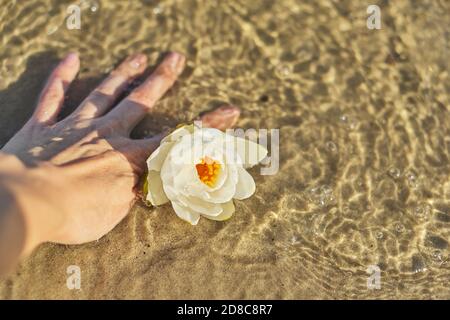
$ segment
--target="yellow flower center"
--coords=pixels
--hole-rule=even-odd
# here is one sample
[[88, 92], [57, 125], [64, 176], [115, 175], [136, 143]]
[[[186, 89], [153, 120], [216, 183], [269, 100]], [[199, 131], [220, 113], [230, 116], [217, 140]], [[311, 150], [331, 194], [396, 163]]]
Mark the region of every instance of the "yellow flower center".
[[212, 159], [207, 156], [203, 157], [205, 158], [202, 158], [200, 163], [196, 164], [196, 169], [199, 177], [202, 182], [210, 187], [214, 186], [216, 182], [221, 169], [221, 164], [216, 161]]

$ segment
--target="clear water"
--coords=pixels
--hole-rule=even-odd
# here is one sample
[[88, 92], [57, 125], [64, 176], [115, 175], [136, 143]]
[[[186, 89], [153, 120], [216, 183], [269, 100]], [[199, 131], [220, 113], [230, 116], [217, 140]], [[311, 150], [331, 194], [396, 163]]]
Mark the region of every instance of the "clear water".
[[[194, 228], [179, 220], [168, 206], [152, 210], [138, 203], [121, 224], [98, 242], [80, 246], [43, 245], [11, 275], [0, 281], [1, 298], [399, 298], [450, 298], [450, 165], [450, 87], [449, 74], [450, 2], [432, 0], [412, 1], [380, 1], [382, 30], [370, 30], [366, 27], [367, 1], [270, 1], [218, 0], [204, 1], [182, 0], [152, 1], [77, 1], [81, 8], [81, 30], [67, 30], [66, 10], [71, 1], [50, 0], [30, 1], [0, 0], [0, 145], [6, 142], [31, 114], [36, 97], [52, 67], [68, 51], [79, 51], [83, 69], [67, 97], [66, 115], [114, 65], [132, 52], [146, 52], [155, 63], [162, 51], [177, 50], [187, 54], [188, 66], [180, 81], [159, 105], [157, 112], [142, 123], [134, 134], [139, 135], [192, 119], [196, 114], [224, 102], [237, 104], [243, 111], [239, 126], [245, 128], [281, 128], [280, 171], [274, 176], [259, 176], [257, 170], [252, 171], [257, 183], [257, 192], [250, 200], [236, 202], [237, 213], [230, 221], [220, 223], [203, 220]], [[71, 264], [80, 266], [82, 273], [82, 290], [70, 290], [66, 287], [67, 269]], [[367, 285], [370, 265], [380, 268], [380, 289], [370, 289]]]

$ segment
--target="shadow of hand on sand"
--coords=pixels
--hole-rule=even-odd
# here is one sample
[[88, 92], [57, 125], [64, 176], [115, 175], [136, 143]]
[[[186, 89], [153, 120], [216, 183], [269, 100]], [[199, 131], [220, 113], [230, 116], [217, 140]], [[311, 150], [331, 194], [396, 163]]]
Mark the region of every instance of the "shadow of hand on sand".
[[20, 129], [31, 116], [36, 105], [36, 102], [40, 92], [43, 88], [44, 84], [52, 69], [57, 63], [58, 59], [55, 53], [51, 52], [44, 52], [35, 55], [29, 58], [27, 64], [26, 68], [17, 81], [11, 84], [5, 89], [0, 92], [0, 108], [2, 116], [0, 118], [0, 146], [2, 146]]

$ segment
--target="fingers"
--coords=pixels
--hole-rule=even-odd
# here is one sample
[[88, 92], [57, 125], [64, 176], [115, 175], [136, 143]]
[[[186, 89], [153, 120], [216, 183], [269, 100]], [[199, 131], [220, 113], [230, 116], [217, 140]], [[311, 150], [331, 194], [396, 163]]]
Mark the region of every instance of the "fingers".
[[174, 83], [184, 69], [185, 59], [183, 55], [174, 52], [167, 55], [162, 62], [145, 82], [136, 89], [107, 115], [107, 121], [111, 120], [115, 120], [120, 122], [122, 128], [129, 131], [153, 108], [155, 104]]
[[39, 123], [48, 124], [55, 122], [59, 111], [61, 109], [64, 99], [64, 95], [69, 85], [73, 80], [79, 71], [80, 63], [77, 53], [70, 53], [57, 66], [50, 76], [42, 92], [36, 109], [32, 117], [31, 121]]
[[224, 105], [212, 111], [208, 112], [201, 116], [200, 120], [202, 121], [202, 126], [207, 127], [216, 128], [220, 130], [225, 130], [234, 126], [238, 120], [240, 113], [240, 109], [234, 106], [228, 105]]
[[118, 98], [127, 88], [130, 83], [137, 77], [143, 73], [147, 66], [147, 59], [145, 55], [141, 54], [137, 54], [129, 57], [124, 61], [89, 95], [75, 111], [72, 116], [76, 116], [84, 119], [97, 117], [107, 112], [108, 110]]

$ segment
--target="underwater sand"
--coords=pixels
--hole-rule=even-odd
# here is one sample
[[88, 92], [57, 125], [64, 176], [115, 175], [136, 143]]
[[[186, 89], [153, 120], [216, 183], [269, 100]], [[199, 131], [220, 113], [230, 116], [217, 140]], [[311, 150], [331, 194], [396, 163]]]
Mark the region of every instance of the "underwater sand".
[[[450, 298], [450, 111], [449, 55], [450, 51], [450, 2], [433, 0], [409, 1], [374, 1], [381, 6], [382, 30], [368, 30], [366, 25], [368, 1], [258, 1], [254, 0], [204, 1], [179, 0], [165, 1], [82, 1], [81, 30], [67, 30], [64, 19], [67, 6], [75, 1], [28, 1], [0, 0], [0, 145], [4, 144], [21, 126], [31, 114], [39, 91], [55, 62], [70, 50], [79, 51], [83, 69], [70, 92], [64, 114], [70, 112], [108, 71], [128, 54], [143, 51], [155, 62], [164, 51], [177, 50], [187, 54], [188, 67], [175, 87], [158, 105], [156, 113], [144, 121], [134, 133], [138, 136], [189, 120], [200, 112], [226, 102], [240, 106], [243, 110], [239, 128], [281, 128], [280, 171], [273, 176], [261, 176], [258, 169], [250, 170], [257, 182], [257, 193], [250, 199], [236, 202], [236, 214], [227, 223], [203, 220], [194, 228], [177, 218], [170, 206], [150, 209], [138, 203], [115, 229], [97, 242], [76, 246], [46, 244], [41, 246], [10, 275], [0, 280], [0, 299], [178, 298], [289, 299]], [[68, 290], [66, 268], [77, 264], [81, 269], [81, 290]], [[380, 290], [367, 288], [368, 268], [376, 264], [381, 270]]]

